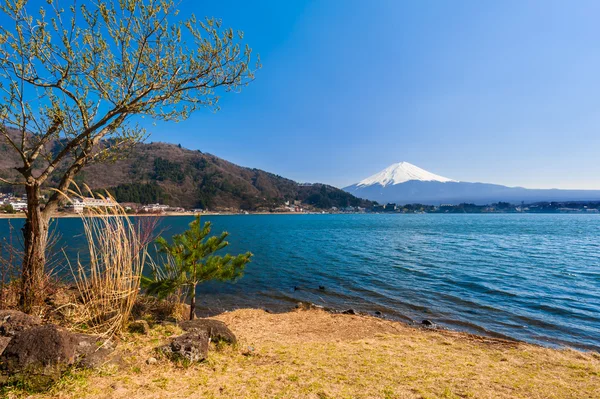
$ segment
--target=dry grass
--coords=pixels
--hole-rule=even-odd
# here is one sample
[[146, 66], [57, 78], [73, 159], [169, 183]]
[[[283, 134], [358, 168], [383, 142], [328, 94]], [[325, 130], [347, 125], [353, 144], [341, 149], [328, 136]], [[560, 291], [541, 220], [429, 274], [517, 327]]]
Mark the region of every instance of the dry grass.
[[[155, 326], [148, 337], [130, 336], [120, 345], [121, 366], [107, 366], [99, 371], [77, 373], [66, 377], [52, 392], [32, 398], [355, 398], [600, 398], [600, 355], [569, 350], [555, 350], [524, 344], [479, 337], [455, 332], [421, 330], [398, 323], [369, 317], [331, 314], [319, 310], [299, 311], [283, 314], [269, 314], [259, 310], [239, 310], [216, 317], [226, 322], [239, 337], [239, 347], [211, 351], [208, 362], [187, 367], [179, 366], [161, 358], [157, 365], [146, 365], [145, 360], [154, 355], [152, 348], [166, 341], [167, 336], [181, 332], [174, 326]], [[5, 393], [10, 399], [26, 395], [17, 391]]]
[[[76, 266], [71, 265], [72, 274], [80, 295], [77, 311], [79, 318], [74, 325], [85, 332], [102, 335], [108, 338], [121, 332], [129, 321], [131, 313], [140, 289], [140, 280], [143, 268], [147, 258], [147, 246], [152, 236], [153, 224], [134, 223], [127, 215], [124, 209], [111, 197], [99, 197], [112, 203], [113, 206], [86, 210], [86, 215], [81, 218], [87, 243], [89, 261], [83, 263], [78, 259]], [[87, 189], [92, 196], [91, 190]]]
[[161, 300], [153, 296], [145, 295], [139, 295], [132, 311], [132, 317], [135, 319], [144, 319], [151, 323], [166, 321], [180, 321], [189, 319], [190, 306], [181, 301], [180, 297], [177, 295], [170, 296], [163, 300]]

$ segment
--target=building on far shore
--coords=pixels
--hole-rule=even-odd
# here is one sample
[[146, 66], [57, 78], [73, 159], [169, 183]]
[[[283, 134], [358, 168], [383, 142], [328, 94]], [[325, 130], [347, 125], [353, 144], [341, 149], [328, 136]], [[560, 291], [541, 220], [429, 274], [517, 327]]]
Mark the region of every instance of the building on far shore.
[[385, 210], [385, 206], [383, 205], [373, 205], [372, 210], [372, 212], [383, 212]]
[[87, 208], [112, 208], [118, 205], [115, 201], [110, 199], [90, 198], [76, 198], [71, 200], [65, 207], [71, 210], [76, 213], [81, 213]]
[[10, 205], [15, 210], [13, 211], [21, 212], [26, 211], [28, 207], [27, 205], [27, 201], [24, 199], [16, 198], [12, 197], [5, 200], [4, 205]]
[[385, 205], [384, 210], [387, 212], [395, 212], [397, 207], [395, 203], [389, 203]]
[[163, 205], [158, 203], [156, 204], [152, 204], [146, 205], [141, 208], [143, 212], [152, 213], [164, 213], [166, 212], [171, 208], [167, 205]]

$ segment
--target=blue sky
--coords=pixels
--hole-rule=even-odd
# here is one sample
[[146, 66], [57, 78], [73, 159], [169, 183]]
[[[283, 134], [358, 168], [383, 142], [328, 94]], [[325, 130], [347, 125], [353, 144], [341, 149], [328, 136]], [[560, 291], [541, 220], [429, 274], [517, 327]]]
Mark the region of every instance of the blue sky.
[[158, 125], [153, 131], [152, 140], [178, 141], [184, 146], [210, 152], [242, 165], [260, 168], [300, 181], [320, 181], [339, 186], [348, 185], [403, 159], [438, 174], [465, 181], [480, 181], [529, 187], [600, 188], [600, 11], [600, 2], [530, 1], [402, 1], [398, 0], [244, 1], [182, 1], [182, 12], [221, 17], [226, 25], [246, 31], [246, 41], [261, 55], [263, 66], [253, 84], [238, 95], [224, 97], [220, 113], [203, 112], [178, 125]]
[[600, 1], [502, 1], [300, 0], [220, 1], [182, 0], [181, 13], [222, 18], [224, 25], [245, 31], [245, 41], [261, 56], [263, 67], [252, 84], [241, 93], [223, 96], [220, 112], [201, 111], [183, 123], [150, 125], [151, 141], [167, 141], [211, 153], [244, 166], [260, 168], [299, 181], [323, 182], [342, 187], [360, 180], [396, 162], [407, 161], [437, 174], [464, 181], [479, 181], [526, 187], [600, 188]]

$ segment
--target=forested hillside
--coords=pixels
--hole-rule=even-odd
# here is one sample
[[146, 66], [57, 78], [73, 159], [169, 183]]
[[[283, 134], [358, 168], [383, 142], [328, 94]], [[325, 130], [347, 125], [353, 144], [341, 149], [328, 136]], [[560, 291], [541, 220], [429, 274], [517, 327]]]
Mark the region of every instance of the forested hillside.
[[[76, 179], [77, 184], [85, 183], [95, 190], [109, 189], [119, 202], [133, 202], [143, 204], [158, 202], [188, 208], [263, 210], [275, 209], [286, 201], [299, 200], [320, 209], [351, 206], [370, 206], [370, 202], [362, 200], [334, 187], [320, 184], [300, 185], [293, 181], [261, 170], [241, 167], [210, 154], [185, 149], [178, 145], [162, 143], [137, 144], [126, 158], [115, 162], [91, 165], [85, 168]], [[13, 177], [17, 174], [13, 169], [19, 162], [6, 143], [0, 142], [0, 177]], [[59, 174], [55, 174], [51, 184], [58, 183]], [[59, 142], [52, 145], [59, 148]], [[2, 190], [7, 191], [8, 187], [4, 186]]]

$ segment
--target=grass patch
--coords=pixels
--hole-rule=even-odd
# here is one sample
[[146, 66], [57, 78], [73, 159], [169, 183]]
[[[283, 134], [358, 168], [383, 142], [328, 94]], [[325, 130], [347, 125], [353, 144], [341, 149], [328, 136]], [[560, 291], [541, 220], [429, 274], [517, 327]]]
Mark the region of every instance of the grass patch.
[[150, 397], [171, 398], [456, 398], [560, 398], [600, 397], [600, 358], [597, 354], [553, 349], [453, 332], [415, 329], [400, 323], [362, 316], [336, 315], [314, 310], [293, 312], [285, 314], [269, 314], [259, 310], [240, 310], [219, 316], [239, 337], [238, 347], [220, 346], [218, 351], [213, 347], [206, 362], [199, 364], [176, 364], [163, 357], [154, 365], [145, 364], [148, 357], [157, 357], [154, 348], [169, 341], [168, 336], [182, 333], [174, 326], [155, 325], [148, 336], [127, 336], [117, 349], [125, 363], [118, 368], [92, 371], [65, 376], [58, 388], [47, 394], [20, 394], [17, 387], [3, 393], [6, 398], [120, 398], [133, 399]]

